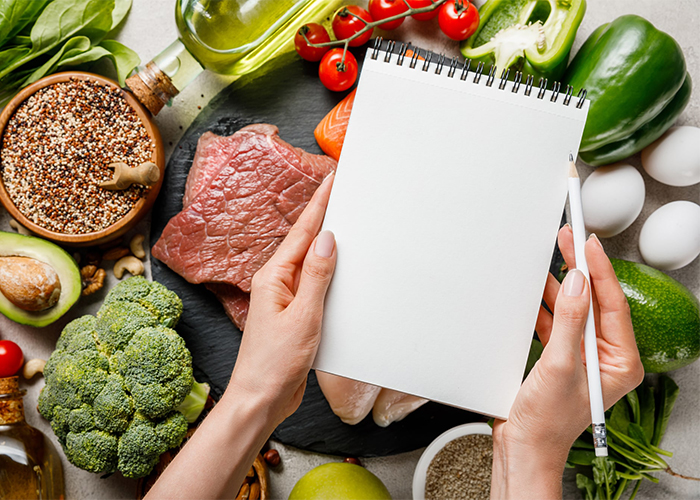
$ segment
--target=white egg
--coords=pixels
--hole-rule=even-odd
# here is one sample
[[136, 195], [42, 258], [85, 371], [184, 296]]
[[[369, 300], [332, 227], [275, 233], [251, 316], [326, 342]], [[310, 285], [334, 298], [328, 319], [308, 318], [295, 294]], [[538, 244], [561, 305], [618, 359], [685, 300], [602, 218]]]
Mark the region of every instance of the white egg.
[[643, 167], [650, 176], [661, 183], [673, 186], [689, 186], [700, 182], [700, 128], [688, 126], [671, 127], [656, 141], [644, 149], [641, 156]]
[[700, 206], [689, 201], [675, 201], [661, 207], [651, 214], [644, 224], [640, 233], [639, 248], [644, 261], [653, 267], [663, 270], [674, 270], [685, 266], [692, 262], [700, 253]]
[[588, 231], [596, 233], [600, 237], [612, 237], [622, 232], [634, 222], [641, 212], [645, 197], [645, 185], [642, 176], [637, 169], [627, 163], [618, 163], [598, 168], [584, 181], [581, 192], [585, 226]]

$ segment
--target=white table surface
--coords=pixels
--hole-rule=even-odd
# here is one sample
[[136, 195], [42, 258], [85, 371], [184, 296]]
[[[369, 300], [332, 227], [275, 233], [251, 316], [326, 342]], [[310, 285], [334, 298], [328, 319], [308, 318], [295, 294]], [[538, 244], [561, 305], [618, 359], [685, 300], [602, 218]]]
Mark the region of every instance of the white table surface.
[[[676, 38], [683, 50], [696, 88], [686, 109], [679, 120], [679, 124], [700, 126], [700, 20], [698, 0], [588, 0], [588, 10], [578, 33], [574, 51], [596, 27], [621, 15], [632, 13], [643, 16]], [[700, 477], [700, 362], [670, 373], [680, 387], [680, 393], [662, 447], [675, 453], [668, 461], [677, 472]], [[177, 34], [174, 18], [174, 0], [134, 0], [133, 8], [126, 22], [119, 31], [117, 38], [137, 51], [145, 63], [176, 38]], [[184, 132], [202, 107], [233, 79], [205, 72], [175, 99], [172, 107], [164, 109], [157, 117], [168, 157]], [[642, 214], [634, 224], [619, 236], [602, 241], [611, 256], [641, 261], [637, 246], [639, 232], [644, 221], [655, 208], [674, 200], [682, 199], [700, 202], [700, 185], [674, 189], [652, 180], [642, 171], [647, 187], [647, 198]], [[62, 325], [72, 317], [96, 311], [103, 294], [89, 300], [84, 300], [65, 318], [51, 327], [36, 329], [20, 326], [0, 316], [0, 339], [11, 339], [20, 344], [24, 351], [26, 359], [39, 358], [47, 359], [54, 347]], [[106, 479], [76, 468], [64, 460], [67, 498], [134, 498], [137, 483], [116, 474]], [[286, 498], [296, 481], [312, 467], [338, 458], [298, 450], [273, 443], [279, 449], [283, 464], [271, 473], [272, 498]], [[422, 450], [389, 457], [362, 460], [366, 467], [380, 477], [395, 498], [410, 498], [412, 473]], [[439, 34], [436, 22], [420, 23], [409, 19], [391, 37], [414, 42], [418, 45], [449, 54], [457, 54], [457, 45]], [[659, 485], [645, 482], [637, 499], [700, 499], [700, 483], [681, 480], [661, 473]], [[43, 384], [43, 378], [23, 383], [29, 392], [25, 397], [27, 421], [47, 434], [59, 446], [49, 426], [34, 409], [38, 393]], [[689, 287], [696, 295], [700, 295], [700, 258], [687, 267], [669, 274]], [[565, 498], [580, 498], [571, 471], [565, 474]], [[9, 230], [7, 213], [0, 213], [0, 228]], [[583, 178], [592, 171], [578, 163]], [[629, 161], [641, 170], [638, 154]], [[136, 230], [147, 233], [148, 220]]]

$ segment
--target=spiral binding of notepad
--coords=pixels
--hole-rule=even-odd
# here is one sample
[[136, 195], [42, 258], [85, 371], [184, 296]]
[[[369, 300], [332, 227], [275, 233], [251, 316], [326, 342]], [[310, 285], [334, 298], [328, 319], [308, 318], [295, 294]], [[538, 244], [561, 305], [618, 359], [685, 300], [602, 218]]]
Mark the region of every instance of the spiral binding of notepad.
[[[382, 49], [383, 38], [378, 36], [375, 40], [373, 49], [370, 56], [374, 60], [378, 59], [380, 52], [384, 51], [384, 62], [389, 63], [392, 55], [398, 54], [396, 65], [402, 66], [407, 56], [407, 52], [410, 48], [412, 52], [408, 65], [412, 69], [416, 68], [422, 48], [412, 47], [410, 43], [401, 43], [398, 53], [394, 53], [396, 42], [392, 40], [388, 41], [386, 47]], [[478, 84], [484, 74], [484, 62], [478, 62], [475, 69], [471, 70], [472, 60], [467, 59], [462, 63], [455, 57], [451, 57], [446, 77], [453, 78], [458, 71], [460, 80], [466, 81], [470, 73], [474, 74], [472, 82]], [[435, 64], [435, 74], [440, 75], [445, 67], [447, 58], [444, 54], [436, 55], [429, 51], [424, 51], [425, 55], [421, 69], [427, 72], [430, 68], [433, 57], [437, 57]], [[523, 73], [516, 70], [512, 85], [511, 92], [518, 93], [523, 79]], [[505, 91], [510, 75], [510, 68], [501, 71], [500, 81], [497, 88]], [[538, 90], [536, 95], [537, 99], [543, 99], [548, 86], [548, 79], [540, 78]], [[533, 75], [528, 75], [524, 84], [524, 96], [531, 96], [534, 84], [534, 79]], [[551, 102], [556, 102], [561, 94], [561, 83], [557, 81], [552, 84]], [[568, 84], [564, 94], [563, 104], [569, 106], [573, 96], [574, 87]], [[495, 79], [496, 67], [491, 65], [486, 78], [486, 86], [492, 87]], [[574, 105], [579, 109], [583, 107], [587, 94], [586, 89], [581, 89], [577, 96], [578, 102]]]

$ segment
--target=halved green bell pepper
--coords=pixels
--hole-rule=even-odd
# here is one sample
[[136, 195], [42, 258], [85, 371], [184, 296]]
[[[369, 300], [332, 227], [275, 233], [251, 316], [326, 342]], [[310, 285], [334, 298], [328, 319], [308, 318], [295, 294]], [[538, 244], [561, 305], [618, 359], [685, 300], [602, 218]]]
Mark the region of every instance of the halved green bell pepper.
[[586, 0], [488, 0], [479, 10], [480, 22], [476, 32], [460, 46], [462, 54], [466, 58], [496, 66], [496, 75], [500, 77], [504, 69], [510, 68], [535, 77], [535, 85], [543, 77], [548, 79], [550, 84], [563, 76], [575, 36], [586, 10]]
[[681, 48], [673, 38], [639, 16], [626, 15], [600, 27], [593, 32], [576, 55], [566, 72], [564, 83], [572, 85], [576, 92], [584, 87], [591, 102], [580, 148], [580, 155], [583, 161], [593, 166], [606, 165], [623, 159], [636, 153], [660, 137], [674, 122], [688, 103], [692, 85]]

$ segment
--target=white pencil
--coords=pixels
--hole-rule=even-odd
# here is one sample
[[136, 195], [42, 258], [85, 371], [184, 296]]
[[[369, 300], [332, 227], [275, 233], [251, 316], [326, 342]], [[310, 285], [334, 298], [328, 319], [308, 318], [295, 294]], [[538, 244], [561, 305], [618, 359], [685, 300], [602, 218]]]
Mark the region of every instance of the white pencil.
[[[594, 447], [596, 456], [603, 457], [608, 456], [607, 438], [597, 345], [593, 305], [591, 300], [584, 332], [584, 341], [589, 394], [592, 422]], [[576, 268], [583, 273], [590, 284], [590, 277], [584, 250], [586, 239], [581, 197], [581, 188], [580, 181], [572, 153], [569, 157], [569, 177], [568, 181], [569, 201], [572, 231], [573, 231]]]

